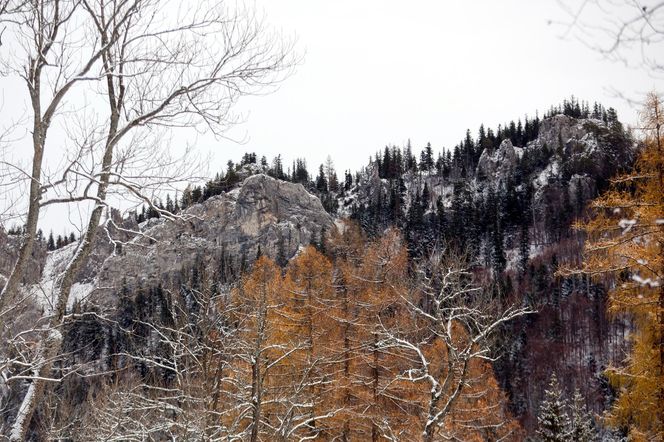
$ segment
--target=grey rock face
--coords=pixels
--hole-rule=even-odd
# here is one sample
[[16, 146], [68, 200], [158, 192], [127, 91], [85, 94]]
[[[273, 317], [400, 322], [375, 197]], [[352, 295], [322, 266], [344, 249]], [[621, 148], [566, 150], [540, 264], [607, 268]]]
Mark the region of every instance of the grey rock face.
[[[633, 142], [629, 135], [617, 134], [610, 129], [604, 121], [592, 119], [575, 119], [561, 114], [542, 120], [538, 139], [528, 144], [527, 148], [542, 148], [546, 146], [562, 155], [561, 161], [568, 163], [586, 162], [586, 169], [594, 162], [595, 169], [589, 170], [594, 175], [604, 175], [601, 170], [608, 167], [617, 168], [631, 163], [634, 157]], [[571, 164], [572, 168], [585, 165]]]
[[211, 198], [203, 203], [192, 206], [185, 212], [183, 220], [174, 221], [158, 220], [144, 225], [141, 233], [122, 247], [122, 252], [107, 259], [99, 273], [97, 292], [115, 291], [122, 280], [132, 283], [144, 281], [164, 281], [196, 259], [206, 261], [223, 257], [236, 265], [243, 260], [250, 264], [259, 252], [274, 258], [288, 259], [297, 253], [300, 247], [320, 238], [322, 231], [332, 228], [333, 220], [324, 209], [319, 199], [306, 191], [302, 185], [280, 181], [262, 174], [248, 177], [239, 188]]
[[478, 179], [490, 179], [502, 182], [516, 169], [518, 161], [518, 157], [514, 147], [509, 139], [505, 139], [501, 143], [498, 149], [492, 152], [486, 149], [482, 152], [477, 164], [477, 175]]
[[542, 146], [545, 144], [551, 148], [555, 148], [561, 139], [565, 143], [571, 140], [587, 140], [590, 134], [588, 130], [584, 127], [584, 123], [591, 120], [580, 120], [564, 115], [560, 114], [542, 120], [538, 137], [537, 144]]

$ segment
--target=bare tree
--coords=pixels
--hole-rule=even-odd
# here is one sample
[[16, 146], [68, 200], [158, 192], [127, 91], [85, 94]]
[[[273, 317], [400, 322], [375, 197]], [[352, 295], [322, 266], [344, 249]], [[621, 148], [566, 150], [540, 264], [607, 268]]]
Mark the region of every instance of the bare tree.
[[[261, 21], [248, 10], [226, 8], [222, 1], [198, 1], [194, 6], [164, 0], [136, 0], [120, 2], [45, 0], [26, 3], [14, 9], [8, 21], [14, 25], [16, 40], [24, 43], [25, 61], [20, 70], [7, 61], [5, 68], [18, 75], [28, 84], [33, 112], [33, 145], [32, 168], [26, 175], [30, 183], [25, 234], [19, 257], [4, 287], [0, 301], [0, 311], [5, 311], [17, 291], [33, 247], [41, 206], [58, 203], [90, 203], [91, 211], [76, 251], [55, 284], [52, 308], [46, 312], [47, 321], [39, 332], [40, 337], [31, 368], [31, 378], [10, 435], [11, 440], [22, 440], [49, 376], [51, 365], [63, 345], [59, 329], [67, 319], [66, 310], [71, 288], [80, 269], [89, 254], [114, 188], [143, 202], [152, 203], [149, 192], [154, 192], [157, 184], [172, 183], [189, 176], [191, 169], [168, 154], [168, 150], [156, 150], [154, 141], [164, 129], [201, 128], [219, 134], [236, 121], [229, 112], [241, 96], [258, 92], [284, 78], [293, 64], [291, 46], [281, 44], [282, 39], [267, 34]], [[105, 110], [101, 101], [84, 112], [66, 115], [76, 128], [68, 133], [72, 151], [56, 180], [45, 180], [42, 173], [47, 134], [64, 98], [76, 83], [86, 83], [92, 92], [100, 92], [106, 102]], [[46, 81], [53, 95], [44, 107], [42, 86]], [[145, 181], [145, 168], [155, 180]]]
[[[196, 288], [189, 285], [179, 292], [170, 290], [158, 291], [156, 304], [159, 308], [148, 317], [142, 319], [136, 314], [124, 328], [117, 322], [112, 323], [128, 340], [140, 336], [139, 348], [132, 348], [109, 355], [115, 366], [109, 368], [110, 375], [105, 377], [104, 386], [91, 402], [75, 431], [52, 436], [76, 437], [82, 440], [162, 440], [166, 438], [189, 440], [238, 440], [242, 432], [239, 419], [229, 418], [229, 410], [234, 410], [228, 402], [225, 394], [235, 382], [231, 368], [231, 359], [238, 342], [237, 329], [228, 324], [232, 314], [231, 307], [224, 295], [212, 289], [209, 281], [204, 281], [203, 286]], [[196, 304], [196, 309], [188, 305], [187, 298]], [[142, 367], [147, 373], [141, 374], [136, 366]]]
[[[562, 34], [563, 38], [574, 38], [609, 60], [619, 62], [631, 67], [644, 70], [657, 79], [664, 78], [664, 63], [660, 57], [664, 48], [664, 2], [656, 0], [580, 0], [576, 1], [556, 0], [568, 18], [554, 24], [561, 26], [563, 30]], [[623, 91], [615, 91], [617, 95], [625, 96]]]
[[4, 74], [13, 75], [21, 79], [27, 87], [32, 114], [31, 135], [32, 150], [31, 167], [24, 169], [1, 158], [3, 166], [13, 168], [17, 174], [28, 181], [29, 192], [26, 203], [27, 211], [24, 237], [17, 260], [0, 294], [0, 312], [5, 311], [7, 305], [15, 295], [24, 273], [33, 248], [40, 212], [40, 202], [43, 191], [42, 180], [43, 162], [49, 131], [54, 121], [59, 115], [62, 103], [77, 83], [83, 81], [101, 56], [101, 48], [95, 43], [86, 51], [81, 51], [76, 42], [77, 36], [73, 28], [79, 12], [78, 2], [62, 0], [31, 2], [7, 0], [2, 6], [0, 21], [11, 33], [4, 38], [11, 38], [11, 48], [5, 43], [2, 48], [6, 51], [0, 60], [0, 68]]
[[[508, 321], [533, 312], [526, 308], [514, 306], [503, 308], [490, 300], [482, 288], [474, 283], [472, 274], [463, 264], [463, 259], [435, 254], [420, 266], [418, 280], [413, 294], [402, 296], [413, 316], [416, 326], [395, 328], [383, 325], [383, 337], [380, 343], [382, 347], [404, 352], [406, 361], [411, 361], [412, 366], [403, 370], [397, 380], [425, 385], [428, 396], [424, 402], [425, 414], [422, 431], [423, 440], [432, 441], [445, 425], [447, 419], [455, 413], [464, 394], [476, 380], [478, 373], [472, 371], [474, 362], [494, 361], [491, 344], [493, 335]], [[466, 427], [476, 429], [484, 426], [480, 415], [470, 419], [466, 415]], [[485, 410], [487, 416], [499, 416], [495, 410]], [[504, 422], [491, 423], [496, 429]]]

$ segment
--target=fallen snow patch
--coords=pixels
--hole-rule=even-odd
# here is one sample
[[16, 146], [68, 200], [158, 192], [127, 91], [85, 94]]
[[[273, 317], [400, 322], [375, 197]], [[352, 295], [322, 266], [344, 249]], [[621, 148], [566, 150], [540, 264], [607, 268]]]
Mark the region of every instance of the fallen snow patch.
[[533, 183], [537, 189], [538, 189], [548, 184], [551, 177], [555, 177], [559, 176], [559, 163], [556, 161], [552, 161], [554, 162], [549, 163], [545, 169], [543, 169]]
[[[48, 253], [42, 273], [40, 282], [30, 287], [28, 291], [36, 302], [46, 310], [50, 310], [55, 306], [56, 300], [58, 283], [67, 265], [75, 253], [78, 243], [73, 243], [66, 246]], [[67, 303], [67, 307], [71, 308], [76, 301], [83, 301], [91, 294], [95, 286], [95, 282], [88, 282], [82, 283], [78, 282], [73, 284]]]
[[79, 302], [85, 301], [90, 295], [93, 291], [95, 287], [95, 282], [77, 283], [79, 282], [73, 284], [71, 288], [70, 294], [68, 299], [67, 306], [70, 310], [73, 307], [74, 303]]
[[40, 282], [30, 287], [28, 290], [36, 302], [46, 310], [53, 308], [55, 304], [55, 289], [62, 272], [73, 255], [78, 243], [73, 243], [66, 246], [48, 253], [46, 257], [44, 268], [43, 268]]

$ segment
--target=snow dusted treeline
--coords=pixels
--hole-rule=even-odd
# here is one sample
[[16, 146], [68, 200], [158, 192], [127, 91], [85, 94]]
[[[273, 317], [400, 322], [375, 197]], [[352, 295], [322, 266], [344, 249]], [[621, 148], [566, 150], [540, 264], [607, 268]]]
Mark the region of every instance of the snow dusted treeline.
[[526, 308], [502, 306], [477, 284], [460, 257], [438, 254], [412, 268], [401, 234], [393, 230], [378, 238], [368, 239], [355, 224], [341, 223], [325, 241], [325, 255], [311, 246], [302, 247], [283, 269], [265, 254], [259, 257], [236, 284], [224, 284], [218, 262], [202, 259], [184, 267], [169, 281], [155, 281], [151, 284], [123, 284], [118, 289], [118, 305], [113, 311], [99, 311], [93, 304], [77, 303], [71, 314], [77, 320], [65, 328], [62, 368], [98, 376], [70, 376], [58, 387], [68, 395], [57, 399], [61, 411], [49, 417], [48, 437], [83, 440], [183, 438], [189, 440], [295, 440], [313, 438], [428, 440], [470, 433], [482, 439], [497, 437], [518, 441], [523, 432], [508, 410], [509, 403], [494, 377], [490, 362], [492, 337], [505, 324], [529, 312]]
[[[633, 159], [632, 141], [617, 123], [562, 115], [545, 117], [523, 146], [515, 146], [509, 135], [481, 149], [482, 141], [469, 139], [454, 153], [432, 162], [433, 150], [425, 147], [419, 161], [410, 149], [385, 149], [361, 172], [338, 181], [331, 162], [312, 180], [304, 168], [287, 181], [274, 177], [273, 167], [251, 155], [200, 189], [192, 187], [173, 203], [152, 202], [149, 211], [125, 217], [112, 213], [91, 246], [89, 256], [71, 287], [65, 309], [67, 321], [62, 330], [63, 357], [55, 364], [57, 388], [47, 390], [49, 415], [40, 406], [29, 431], [54, 437], [95, 438], [94, 433], [77, 433], [70, 428], [94, 428], [111, 439], [206, 435], [211, 439], [277, 437], [287, 439], [335, 433], [387, 438], [432, 438], [444, 428], [453, 433], [462, 420], [467, 431], [519, 438], [521, 425], [532, 435], [550, 373], [558, 372], [568, 392], [576, 386], [592, 411], [603, 411], [612, 394], [602, 374], [605, 365], [620, 359], [631, 324], [606, 319], [604, 289], [586, 278], [554, 276], [561, 262], [578, 260], [583, 238], [569, 230], [572, 218], [583, 215], [585, 202], [606, 185], [606, 178]], [[242, 279], [261, 257], [275, 261], [274, 273], [288, 272], [297, 260], [312, 256], [311, 244], [333, 265], [326, 281], [330, 304], [308, 304], [303, 290], [288, 286], [295, 276], [277, 282], [284, 298], [266, 306], [283, 319], [260, 318]], [[31, 336], [25, 322], [48, 313], [54, 300], [52, 288], [80, 245], [76, 243], [33, 258], [42, 275], [25, 286], [26, 307], [16, 319], [17, 336]], [[356, 244], [381, 240], [389, 226], [401, 230], [400, 248], [408, 275], [389, 291], [380, 277], [358, 273], [362, 260]], [[347, 284], [364, 284], [353, 303], [363, 307], [378, 301], [385, 317], [378, 323], [356, 316], [358, 330], [345, 330], [348, 341], [322, 341], [321, 354], [311, 342], [344, 329], [350, 310], [339, 312]], [[454, 285], [476, 284], [459, 294], [443, 292], [445, 269], [416, 267], [444, 251], [463, 255], [468, 265]], [[8, 388], [31, 375], [5, 369], [4, 397], [6, 421], [21, 415], [20, 388]], [[479, 398], [488, 401], [474, 413], [459, 415]], [[258, 340], [256, 328], [261, 319], [272, 331]], [[364, 234], [340, 222], [346, 216], [358, 222]], [[343, 405], [323, 401], [325, 394], [341, 394]], [[354, 375], [349, 385], [336, 378], [339, 369]], [[474, 335], [483, 346], [457, 347]], [[444, 370], [436, 352], [456, 363]], [[427, 341], [425, 330], [437, 330], [438, 341]], [[378, 409], [361, 407], [381, 396]], [[24, 341], [25, 356], [33, 350], [31, 340]], [[484, 314], [497, 319], [495, 326], [484, 322]], [[390, 259], [374, 257], [388, 270]], [[457, 300], [463, 304], [448, 311], [448, 303]], [[364, 423], [356, 428], [347, 423], [359, 419]], [[286, 309], [291, 296], [301, 300]], [[500, 414], [482, 414], [485, 406]], [[0, 246], [11, 247], [12, 235]], [[341, 357], [331, 349], [348, 351]]]

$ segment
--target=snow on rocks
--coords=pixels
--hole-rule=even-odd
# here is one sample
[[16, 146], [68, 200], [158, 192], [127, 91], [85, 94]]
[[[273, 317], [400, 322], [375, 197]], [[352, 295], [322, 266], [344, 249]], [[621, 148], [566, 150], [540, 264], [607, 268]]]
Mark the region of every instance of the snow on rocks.
[[77, 243], [73, 243], [59, 249], [52, 251], [47, 254], [45, 264], [41, 274], [41, 280], [36, 284], [32, 286], [28, 289], [34, 300], [46, 310], [50, 309], [55, 305], [55, 301], [57, 283], [68, 262], [70, 261], [77, 247]]
[[[59, 249], [52, 251], [47, 254], [45, 264], [41, 274], [41, 278], [39, 282], [29, 287], [28, 292], [33, 298], [35, 302], [46, 310], [52, 309], [56, 302], [56, 298], [59, 280], [73, 256], [78, 246], [78, 243], [73, 243]], [[67, 304], [70, 309], [76, 301], [83, 301], [91, 294], [95, 286], [95, 281], [89, 281], [87, 282], [78, 282], [74, 283], [71, 289]]]
[[556, 161], [552, 161], [541, 171], [533, 181], [533, 187], [537, 190], [549, 184], [551, 179], [559, 177], [560, 168], [560, 164]]
[[518, 156], [514, 147], [509, 139], [505, 139], [501, 143], [498, 149], [494, 151], [487, 149], [483, 150], [479, 159], [477, 167], [477, 175], [479, 179], [484, 179], [489, 178], [501, 182], [505, 181], [510, 174], [514, 171], [518, 163]]

